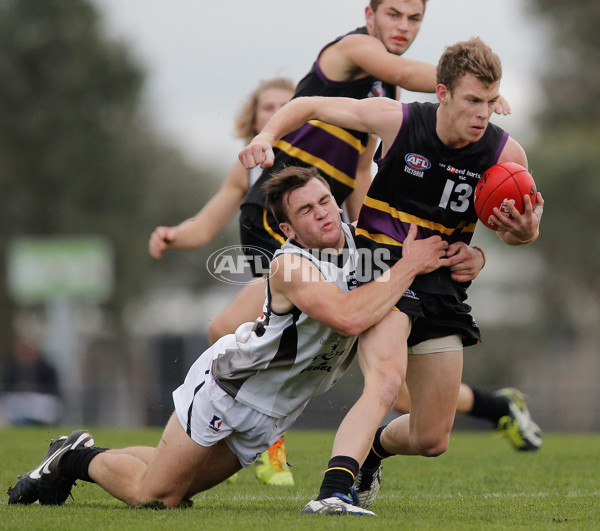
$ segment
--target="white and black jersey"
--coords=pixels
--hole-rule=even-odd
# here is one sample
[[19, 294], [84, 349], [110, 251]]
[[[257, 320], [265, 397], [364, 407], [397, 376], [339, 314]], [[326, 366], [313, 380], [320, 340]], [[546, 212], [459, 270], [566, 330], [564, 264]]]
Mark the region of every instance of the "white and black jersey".
[[[331, 388], [348, 368], [354, 355], [356, 337], [346, 336], [315, 320], [295, 307], [283, 314], [275, 313], [270, 306], [270, 291], [267, 283], [267, 298], [264, 308], [264, 314], [254, 323], [246, 323], [238, 328], [235, 333], [220, 340], [211, 371], [217, 384], [238, 401], [272, 417], [282, 418], [305, 406], [309, 400]], [[310, 261], [318, 268], [325, 280], [334, 283], [345, 292], [357, 286], [356, 273], [358, 255], [351, 228], [343, 223], [346, 245], [338, 256], [305, 249], [293, 241], [288, 241], [274, 256], [289, 252], [301, 256]]]

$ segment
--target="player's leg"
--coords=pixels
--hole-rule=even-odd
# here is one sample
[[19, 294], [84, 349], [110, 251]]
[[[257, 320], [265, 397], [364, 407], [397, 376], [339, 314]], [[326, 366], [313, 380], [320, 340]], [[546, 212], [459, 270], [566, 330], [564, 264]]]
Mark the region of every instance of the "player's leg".
[[[233, 455], [225, 443], [219, 442], [210, 448], [209, 456], [203, 462], [198, 472], [196, 481], [194, 481], [190, 490], [193, 492], [200, 492], [208, 489], [230, 478], [242, 468], [237, 457]], [[114, 454], [124, 454], [137, 458], [148, 465], [151, 461], [156, 448], [136, 446], [119, 449], [111, 449], [110, 452]]]
[[444, 452], [447, 447], [449, 436], [455, 413], [458, 392], [462, 370], [462, 345], [458, 336], [454, 336], [448, 339], [443, 338], [439, 340], [427, 341], [411, 348], [410, 352], [418, 351], [425, 352], [428, 345], [441, 352], [434, 354], [409, 354], [406, 379], [411, 399], [411, 413], [396, 418], [386, 426], [380, 427], [376, 432], [371, 449], [361, 468], [354, 485], [361, 506], [370, 506], [377, 496], [381, 482], [381, 460], [396, 454], [434, 456]]
[[391, 454], [437, 456], [446, 450], [455, 415], [462, 372], [462, 349], [451, 351], [428, 354], [414, 354], [409, 356], [407, 375], [407, 382], [411, 400], [411, 413], [394, 419], [381, 433], [380, 440], [384, 449]]
[[[474, 391], [470, 386], [464, 383], [461, 383], [456, 410], [457, 413], [465, 414], [469, 414], [472, 412], [474, 404]], [[394, 406], [394, 410], [399, 413], [410, 413], [410, 397], [406, 383], [404, 382], [400, 391], [396, 402]]]
[[[90, 478], [112, 495], [133, 507], [145, 502], [159, 502], [168, 507], [175, 507], [183, 500], [192, 496], [204, 484], [208, 485], [212, 481], [223, 481], [225, 471], [218, 480], [211, 478], [204, 479], [202, 484], [198, 480], [198, 476], [204, 462], [210, 456], [212, 461], [210, 470], [215, 471], [215, 452], [212, 447], [203, 447], [194, 442], [183, 429], [177, 417], [173, 415], [170, 419], [148, 465], [136, 456], [138, 449], [130, 451], [123, 449], [114, 451], [108, 450], [98, 455], [91, 461], [88, 471]], [[230, 459], [221, 464], [230, 474], [235, 471]]]
[[266, 281], [262, 278], [255, 278], [244, 287], [224, 310], [212, 320], [209, 326], [209, 338], [212, 344], [225, 335], [234, 332], [242, 323], [255, 321], [261, 314], [265, 297], [265, 291]]
[[146, 464], [149, 464], [155, 453], [157, 447], [143, 446], [132, 446], [128, 447], [119, 449], [111, 449], [110, 451], [115, 454], [122, 453], [135, 457], [140, 460]]
[[291, 469], [287, 462], [287, 454], [285, 448], [284, 436], [282, 436], [266, 451], [262, 453], [256, 461], [255, 470], [257, 478], [262, 482], [269, 485], [278, 486], [292, 486], [295, 484]]
[[406, 342], [410, 329], [409, 317], [402, 312], [392, 311], [378, 324], [362, 334], [359, 341], [358, 350], [359, 363], [364, 377], [364, 388], [360, 397], [345, 416], [337, 431], [333, 446], [332, 456], [322, 483], [318, 499], [327, 499], [336, 493], [347, 494], [370, 447], [376, 431], [385, 416], [394, 404], [406, 371]]
[[505, 388], [492, 392], [472, 388], [473, 402], [467, 414], [474, 417], [488, 420], [493, 428], [504, 435], [513, 447], [520, 451], [535, 451], [541, 447], [543, 440], [543, 434], [541, 429], [533, 420], [529, 411], [525, 395], [516, 388]]
[[396, 401], [393, 408], [396, 412], [401, 413], [410, 413], [410, 397], [406, 383], [406, 381], [404, 381], [401, 388]]
[[474, 402], [474, 396], [472, 388], [468, 385], [464, 383], [461, 383], [456, 409], [457, 413], [465, 414], [469, 414], [472, 410]]
[[[535, 451], [541, 447], [543, 440], [543, 433], [539, 426], [534, 422], [528, 409], [525, 395], [516, 388], [504, 388], [494, 392], [488, 392], [473, 387], [461, 382], [456, 412], [477, 418], [489, 420], [492, 428], [503, 434], [514, 448], [520, 451]], [[394, 406], [394, 410], [400, 413], [408, 413], [410, 409], [410, 397], [405, 383]]]
[[392, 311], [379, 323], [362, 334], [358, 346], [358, 359], [364, 380], [364, 386], [362, 394], [346, 415], [337, 431], [332, 450], [332, 455], [349, 455], [361, 463], [367, 455], [372, 438], [381, 421], [393, 406], [406, 373], [406, 339], [410, 330], [409, 316], [399, 311]]

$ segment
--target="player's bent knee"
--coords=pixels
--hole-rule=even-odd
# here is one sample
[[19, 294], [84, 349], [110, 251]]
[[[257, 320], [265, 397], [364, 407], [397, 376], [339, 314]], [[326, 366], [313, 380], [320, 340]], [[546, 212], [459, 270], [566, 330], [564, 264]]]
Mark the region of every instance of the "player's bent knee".
[[414, 445], [421, 456], [428, 457], [436, 457], [441, 455], [446, 452], [449, 444], [449, 436], [439, 437], [434, 437], [428, 438], [424, 437], [417, 440]]
[[132, 500], [127, 502], [132, 508], [144, 508], [157, 510], [174, 508], [179, 506], [184, 499], [180, 496], [167, 495], [159, 496], [150, 496], [141, 494], [137, 498], [137, 500]]

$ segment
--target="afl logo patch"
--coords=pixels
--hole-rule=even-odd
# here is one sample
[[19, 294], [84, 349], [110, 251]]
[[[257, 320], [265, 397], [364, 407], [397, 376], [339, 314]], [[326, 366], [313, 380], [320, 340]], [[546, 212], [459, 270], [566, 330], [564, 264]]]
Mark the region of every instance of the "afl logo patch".
[[412, 153], [408, 153], [405, 157], [405, 161], [407, 165], [414, 169], [419, 170], [426, 170], [430, 168], [431, 164], [429, 160], [425, 157], [418, 154]]
[[368, 97], [384, 97], [386, 94], [385, 89], [382, 82], [378, 80], [373, 83], [370, 93], [369, 92]]

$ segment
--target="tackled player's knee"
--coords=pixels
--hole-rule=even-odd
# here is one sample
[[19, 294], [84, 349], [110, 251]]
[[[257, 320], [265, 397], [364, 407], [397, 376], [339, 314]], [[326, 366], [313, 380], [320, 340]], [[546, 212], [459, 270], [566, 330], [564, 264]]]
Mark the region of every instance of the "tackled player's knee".
[[441, 437], [425, 437], [421, 438], [416, 442], [415, 446], [421, 456], [428, 457], [436, 457], [444, 453], [448, 449], [449, 440], [447, 436]]

